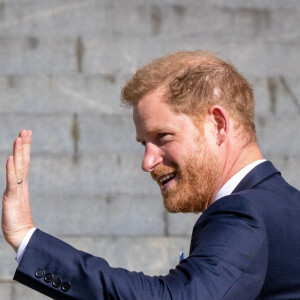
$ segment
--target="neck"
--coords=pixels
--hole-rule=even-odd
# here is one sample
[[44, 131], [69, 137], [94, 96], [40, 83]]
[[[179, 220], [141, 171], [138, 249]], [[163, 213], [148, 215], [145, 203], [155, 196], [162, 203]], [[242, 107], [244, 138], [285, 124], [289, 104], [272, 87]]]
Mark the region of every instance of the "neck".
[[227, 172], [223, 172], [225, 176], [222, 183], [222, 186], [234, 175], [242, 169], [248, 165], [255, 161], [263, 158], [261, 153], [256, 143], [247, 146], [237, 155], [233, 161], [229, 162], [227, 162], [227, 167], [225, 164], [225, 169], [227, 169]]
[[256, 142], [245, 147], [244, 147], [235, 153], [231, 153], [231, 154], [225, 162], [222, 174], [214, 192], [213, 196], [211, 200], [212, 201], [216, 195], [217, 193], [221, 188], [230, 178], [241, 170], [248, 165], [257, 160], [259, 160], [263, 158], [261, 153]]

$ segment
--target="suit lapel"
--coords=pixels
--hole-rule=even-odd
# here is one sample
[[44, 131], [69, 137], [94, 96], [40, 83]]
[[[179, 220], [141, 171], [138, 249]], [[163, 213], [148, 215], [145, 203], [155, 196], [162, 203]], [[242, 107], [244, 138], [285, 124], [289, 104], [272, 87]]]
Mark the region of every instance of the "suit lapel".
[[276, 174], [280, 174], [280, 173], [273, 165], [270, 161], [265, 161], [257, 166], [246, 175], [234, 190], [232, 193], [240, 192], [240, 191], [252, 188], [254, 187], [261, 182], [272, 176]]

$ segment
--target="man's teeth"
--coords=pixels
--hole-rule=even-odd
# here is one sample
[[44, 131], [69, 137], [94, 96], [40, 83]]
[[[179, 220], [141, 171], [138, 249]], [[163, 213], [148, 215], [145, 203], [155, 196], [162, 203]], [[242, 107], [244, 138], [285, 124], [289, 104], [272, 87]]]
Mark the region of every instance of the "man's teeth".
[[171, 178], [173, 178], [175, 175], [175, 173], [170, 173], [172, 174], [168, 174], [164, 176], [160, 179], [160, 183], [163, 183]]

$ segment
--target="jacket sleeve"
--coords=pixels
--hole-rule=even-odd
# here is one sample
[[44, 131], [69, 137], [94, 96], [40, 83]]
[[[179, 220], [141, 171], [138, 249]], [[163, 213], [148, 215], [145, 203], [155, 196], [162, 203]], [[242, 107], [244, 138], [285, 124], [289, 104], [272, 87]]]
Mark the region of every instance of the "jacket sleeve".
[[195, 225], [192, 237], [190, 255], [166, 276], [147, 276], [142, 273], [130, 272], [121, 268], [113, 268], [103, 259], [78, 250], [58, 239], [38, 230], [33, 235], [15, 274], [14, 279], [38, 291], [55, 299], [140, 299], [158, 299], [189, 300], [198, 299], [254, 299], [258, 296], [265, 276], [267, 265], [267, 241], [265, 233], [257, 217], [245, 199], [241, 198], [235, 199], [231, 197], [225, 203], [223, 199], [218, 203], [214, 204], [203, 214]]

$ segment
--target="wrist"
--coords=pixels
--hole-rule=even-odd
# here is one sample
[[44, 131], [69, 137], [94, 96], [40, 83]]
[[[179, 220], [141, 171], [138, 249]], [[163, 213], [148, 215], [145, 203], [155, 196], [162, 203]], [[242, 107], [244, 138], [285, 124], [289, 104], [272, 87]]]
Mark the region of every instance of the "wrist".
[[25, 252], [27, 246], [32, 236], [36, 229], [37, 228], [33, 227], [27, 233], [23, 239], [18, 249], [16, 259], [19, 264]]
[[20, 232], [17, 237], [13, 243], [11, 243], [12, 248], [14, 249], [15, 253], [17, 253], [19, 248], [26, 236], [34, 227], [33, 225], [31, 226], [29, 226], [25, 229]]

